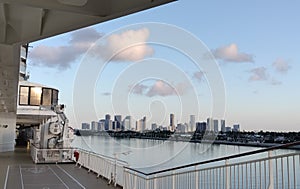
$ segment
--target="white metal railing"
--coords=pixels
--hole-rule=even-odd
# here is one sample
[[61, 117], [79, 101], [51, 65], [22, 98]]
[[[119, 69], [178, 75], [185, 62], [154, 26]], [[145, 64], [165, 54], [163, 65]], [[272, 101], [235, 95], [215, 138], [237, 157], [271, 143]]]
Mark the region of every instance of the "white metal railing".
[[33, 160], [34, 163], [53, 163], [68, 162], [72, 162], [73, 153], [73, 149], [72, 148], [56, 149], [42, 149], [35, 147], [32, 143], [30, 148], [31, 150], [31, 156]]
[[97, 154], [93, 152], [81, 149], [77, 149], [75, 150], [79, 152], [79, 158], [76, 164], [78, 166], [87, 168], [89, 172], [91, 171], [97, 174], [97, 177], [103, 177], [107, 179], [108, 179], [109, 183], [113, 183], [115, 185], [123, 186], [124, 184], [124, 167], [129, 165], [128, 164], [128, 163], [124, 161], [118, 160], [116, 157], [114, 158], [98, 154]]
[[[258, 188], [263, 189], [300, 189], [300, 152], [277, 155], [273, 155], [275, 150], [279, 149], [279, 147], [265, 149], [216, 159], [184, 166], [149, 173], [145, 173], [131, 168], [125, 168], [124, 177], [124, 189], [254, 189]], [[256, 157], [250, 156], [256, 153]], [[265, 154], [267, 156], [262, 158]]]

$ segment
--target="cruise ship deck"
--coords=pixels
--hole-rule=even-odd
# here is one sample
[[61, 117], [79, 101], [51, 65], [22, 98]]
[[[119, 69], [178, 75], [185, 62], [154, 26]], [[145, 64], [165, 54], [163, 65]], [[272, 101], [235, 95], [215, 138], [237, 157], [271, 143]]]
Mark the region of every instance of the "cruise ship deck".
[[84, 168], [80, 168], [74, 164], [70, 163], [66, 164], [34, 164], [30, 156], [30, 150], [25, 148], [17, 148], [12, 152], [4, 152], [0, 153], [0, 187], [3, 187], [5, 189], [14, 189], [18, 188], [23, 189], [65, 189], [96, 188], [107, 189], [118, 188], [122, 187], [115, 187], [112, 185], [108, 185], [107, 179], [97, 178], [97, 175], [91, 172], [90, 173]]

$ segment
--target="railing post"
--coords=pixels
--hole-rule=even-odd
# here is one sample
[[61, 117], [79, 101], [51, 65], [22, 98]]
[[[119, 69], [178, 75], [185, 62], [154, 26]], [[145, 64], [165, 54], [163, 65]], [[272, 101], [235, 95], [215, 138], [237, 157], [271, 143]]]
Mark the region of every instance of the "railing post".
[[144, 179], [146, 179], [146, 189], [149, 189], [149, 177], [148, 176]]
[[231, 180], [230, 175], [230, 165], [229, 167], [228, 159], [225, 160], [226, 175], [226, 189], [230, 189], [230, 178]]
[[269, 185], [268, 189], [274, 189], [274, 182], [273, 169], [273, 165], [271, 157], [272, 159], [272, 151], [268, 151], [269, 165]]
[[117, 154], [115, 154], [115, 158], [114, 167], [114, 186], [118, 185], [117, 184], [117, 157], [118, 159]]
[[89, 168], [91, 167], [90, 164], [90, 152], [88, 152], [88, 163], [87, 161], [88, 167], [88, 173], [89, 173], [91, 169]]
[[176, 184], [176, 178], [175, 171], [173, 171], [172, 174], [173, 175], [172, 178], [172, 188], [175, 189], [176, 187], [175, 182]]
[[153, 188], [156, 189], [157, 189], [157, 183], [156, 176], [158, 175], [154, 175], [153, 181], [154, 180], [153, 184]]
[[135, 171], [134, 180], [134, 188], [132, 189], [137, 189], [137, 173]]
[[198, 175], [197, 166], [195, 166], [195, 189], [198, 189], [199, 187]]

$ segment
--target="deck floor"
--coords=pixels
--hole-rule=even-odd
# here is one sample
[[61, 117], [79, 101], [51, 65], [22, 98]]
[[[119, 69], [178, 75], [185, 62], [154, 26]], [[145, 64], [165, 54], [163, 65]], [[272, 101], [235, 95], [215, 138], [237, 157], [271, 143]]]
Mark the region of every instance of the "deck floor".
[[108, 185], [108, 181], [104, 179], [95, 177], [97, 175], [93, 173], [89, 173], [86, 169], [77, 167], [73, 164], [34, 164], [31, 159], [29, 151], [25, 148], [16, 148], [14, 152], [6, 152], [0, 153], [0, 188], [3, 186], [4, 189], [71, 189], [91, 189], [95, 188], [108, 189], [116, 188], [111, 185]]

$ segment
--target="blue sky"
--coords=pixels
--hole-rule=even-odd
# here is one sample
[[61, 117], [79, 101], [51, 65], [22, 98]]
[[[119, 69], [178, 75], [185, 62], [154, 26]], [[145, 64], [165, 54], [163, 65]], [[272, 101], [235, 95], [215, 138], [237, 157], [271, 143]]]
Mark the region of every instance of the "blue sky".
[[[169, 112], [175, 113], [175, 119], [181, 122], [188, 122], [188, 114], [196, 114], [200, 122], [211, 115], [213, 101], [205, 73], [195, 67], [192, 62], [179, 51], [155, 44], [148, 44], [142, 47], [144, 54], [138, 60], [155, 58], [169, 62], [165, 64], [175, 71], [164, 77], [175, 78], [169, 82], [162, 82], [158, 79], [148, 78], [131, 84], [131, 92], [124, 94], [128, 100], [126, 107], [116, 100], [116, 107], [111, 108], [111, 99], [121, 98], [123, 94], [113, 88], [114, 84], [118, 83], [124, 71], [132, 69], [127, 78], [133, 78], [136, 61], [122, 57], [107, 65], [101, 74], [99, 73], [94, 92], [95, 96], [96, 118], [92, 116], [91, 110], [86, 108], [80, 111], [81, 116], [74, 115], [74, 106], [83, 102], [73, 101], [73, 91], [78, 71], [86, 59], [85, 53], [87, 44], [92, 44], [95, 40], [115, 31], [117, 39], [121, 41], [125, 38], [132, 35], [146, 43], [153, 38], [153, 31], [147, 28], [147, 24], [118, 30], [129, 25], [147, 22], [157, 22], [176, 26], [185, 30], [201, 40], [216, 58], [225, 85], [226, 97], [226, 110], [223, 116], [218, 116], [217, 119], [225, 118], [228, 125], [239, 123], [244, 130], [268, 130], [291, 131], [298, 130], [300, 123], [300, 90], [298, 86], [300, 82], [299, 72], [300, 68], [299, 62], [300, 26], [297, 20], [300, 16], [299, 7], [300, 1], [235, 1], [202, 1], [194, 0], [186, 1], [181, 0], [173, 3], [96, 25], [86, 29], [61, 35], [32, 43], [29, 56], [28, 69], [31, 76], [29, 80], [60, 88], [60, 102], [67, 104], [67, 114], [72, 125], [76, 127], [82, 122], [89, 122], [103, 117], [107, 113], [113, 114], [113, 112], [124, 116], [130, 112], [134, 118], [141, 119], [144, 114], [148, 117], [148, 126], [153, 122], [167, 124]], [[175, 77], [176, 68], [186, 74], [181, 77]], [[192, 100], [197, 98], [200, 105], [196, 106]], [[159, 66], [149, 68], [149, 72], [157, 70]], [[173, 36], [174, 40], [181, 41], [180, 36]], [[192, 90], [184, 82], [190, 82]], [[182, 108], [182, 102], [185, 106], [191, 108]], [[167, 72], [168, 67], [163, 70]], [[133, 33], [128, 32], [129, 28]], [[178, 91], [174, 92], [175, 87]]]

